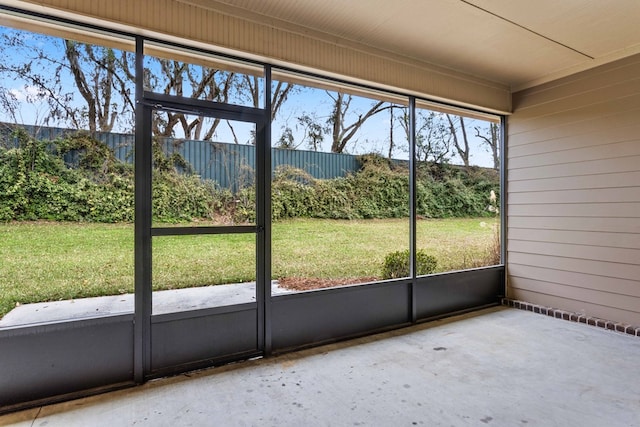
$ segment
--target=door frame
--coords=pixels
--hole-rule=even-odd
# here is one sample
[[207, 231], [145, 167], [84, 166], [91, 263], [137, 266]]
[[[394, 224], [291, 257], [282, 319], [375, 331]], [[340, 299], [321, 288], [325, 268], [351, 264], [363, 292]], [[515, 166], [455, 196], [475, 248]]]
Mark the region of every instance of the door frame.
[[[271, 187], [270, 112], [270, 68], [265, 66], [265, 109], [227, 104], [144, 91], [141, 79], [137, 79], [136, 90], [135, 186], [135, 287], [134, 378], [139, 384], [147, 379], [218, 362], [225, 362], [269, 354], [271, 350], [269, 305], [271, 292], [270, 239], [271, 234], [270, 195]], [[152, 226], [152, 113], [159, 110], [171, 111], [250, 123], [256, 126], [255, 147], [256, 225], [160, 228]], [[159, 315], [152, 315], [152, 237], [174, 235], [233, 234], [256, 233], [256, 303], [251, 303]], [[137, 37], [136, 72], [143, 76], [144, 38]], [[222, 342], [212, 339], [211, 333], [214, 329], [221, 332], [218, 337]], [[247, 334], [255, 323], [255, 335], [247, 339]], [[179, 332], [186, 329], [190, 330], [189, 339]], [[175, 346], [170, 345], [172, 340], [176, 342]]]

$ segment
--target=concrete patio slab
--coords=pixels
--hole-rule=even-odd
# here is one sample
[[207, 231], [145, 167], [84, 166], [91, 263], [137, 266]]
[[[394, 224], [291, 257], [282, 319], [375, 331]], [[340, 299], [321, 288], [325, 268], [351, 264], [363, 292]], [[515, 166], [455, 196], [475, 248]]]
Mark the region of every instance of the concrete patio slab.
[[446, 320], [418, 325], [382, 334], [270, 358], [250, 361], [154, 381], [138, 387], [2, 416], [0, 425], [33, 426], [257, 426], [533, 426], [640, 427], [640, 338], [516, 309], [496, 308]]

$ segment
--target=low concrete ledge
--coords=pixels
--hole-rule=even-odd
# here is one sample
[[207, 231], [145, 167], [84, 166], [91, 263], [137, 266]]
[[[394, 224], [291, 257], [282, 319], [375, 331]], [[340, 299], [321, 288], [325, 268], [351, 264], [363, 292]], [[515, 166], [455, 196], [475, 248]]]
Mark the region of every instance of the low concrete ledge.
[[[132, 313], [134, 309], [134, 294], [123, 294], [121, 295], [85, 298], [59, 301], [27, 304], [18, 306], [0, 320], [0, 328], [50, 322], [80, 319], [108, 315]], [[159, 291], [153, 292], [153, 315], [162, 314], [255, 302], [256, 298], [256, 282], [243, 283]], [[272, 284], [272, 294], [284, 294], [294, 292], [280, 287], [276, 280]]]

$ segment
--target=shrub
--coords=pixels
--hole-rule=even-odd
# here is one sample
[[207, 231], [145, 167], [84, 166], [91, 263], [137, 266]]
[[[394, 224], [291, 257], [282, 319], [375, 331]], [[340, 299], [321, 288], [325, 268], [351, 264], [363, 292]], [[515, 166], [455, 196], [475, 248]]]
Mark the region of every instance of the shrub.
[[272, 218], [275, 220], [287, 218], [306, 217], [310, 217], [313, 209], [313, 204], [316, 199], [316, 189], [314, 185], [314, 178], [303, 170], [287, 166], [280, 166], [275, 169], [272, 184]]
[[77, 172], [67, 169], [61, 159], [48, 153], [46, 143], [28, 138], [24, 138], [19, 134], [20, 144], [18, 148], [7, 149], [0, 149], [0, 207], [0, 220], [25, 219], [29, 220], [42, 219], [77, 220], [81, 217], [86, 198], [76, 187], [87, 183]]
[[[382, 271], [383, 280], [389, 279], [407, 277], [410, 275], [409, 260], [410, 259], [409, 250], [390, 252], [385, 258]], [[437, 259], [433, 256], [428, 254], [422, 250], [417, 250], [416, 255], [417, 275], [425, 275], [433, 273], [437, 266]]]
[[[11, 135], [12, 141], [0, 141], [0, 221], [48, 219], [52, 220], [109, 222], [134, 221], [134, 166], [117, 160], [107, 145], [82, 132], [68, 135], [52, 141], [38, 141], [19, 128]], [[272, 183], [272, 220], [290, 218], [365, 219], [407, 218], [409, 214], [409, 171], [407, 162], [389, 160], [379, 155], [370, 154], [357, 157], [361, 169], [342, 177], [327, 179], [316, 179], [305, 171], [288, 166], [281, 166], [276, 169]], [[191, 166], [175, 153], [169, 156], [162, 152], [161, 141], [154, 139], [153, 214], [155, 220], [165, 222], [187, 222], [196, 219], [231, 220], [236, 222], [255, 221], [256, 190], [254, 185], [245, 186], [234, 193], [192, 173]], [[486, 193], [499, 187], [498, 173], [488, 169], [421, 162], [417, 165], [416, 194], [416, 212], [419, 217], [433, 218], [491, 216], [486, 207]]]
[[[108, 172], [113, 172], [118, 161], [109, 147], [104, 143], [90, 136], [88, 132], [84, 131], [79, 131], [69, 135], [64, 138], [59, 138], [53, 141], [57, 149], [57, 154], [62, 157], [68, 153], [74, 157], [78, 167], [89, 171], [100, 172], [104, 174]], [[76, 166], [74, 163], [69, 166]]]

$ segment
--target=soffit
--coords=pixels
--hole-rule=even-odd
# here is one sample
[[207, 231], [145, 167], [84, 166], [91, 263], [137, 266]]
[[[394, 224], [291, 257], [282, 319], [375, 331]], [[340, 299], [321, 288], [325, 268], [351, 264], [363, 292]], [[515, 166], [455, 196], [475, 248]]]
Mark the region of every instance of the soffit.
[[181, 0], [261, 23], [341, 44], [345, 42], [356, 43], [368, 49], [396, 54], [469, 74], [508, 86], [515, 90], [538, 84], [640, 52], [640, 0], [412, 0], [393, 1], [385, 0]]

